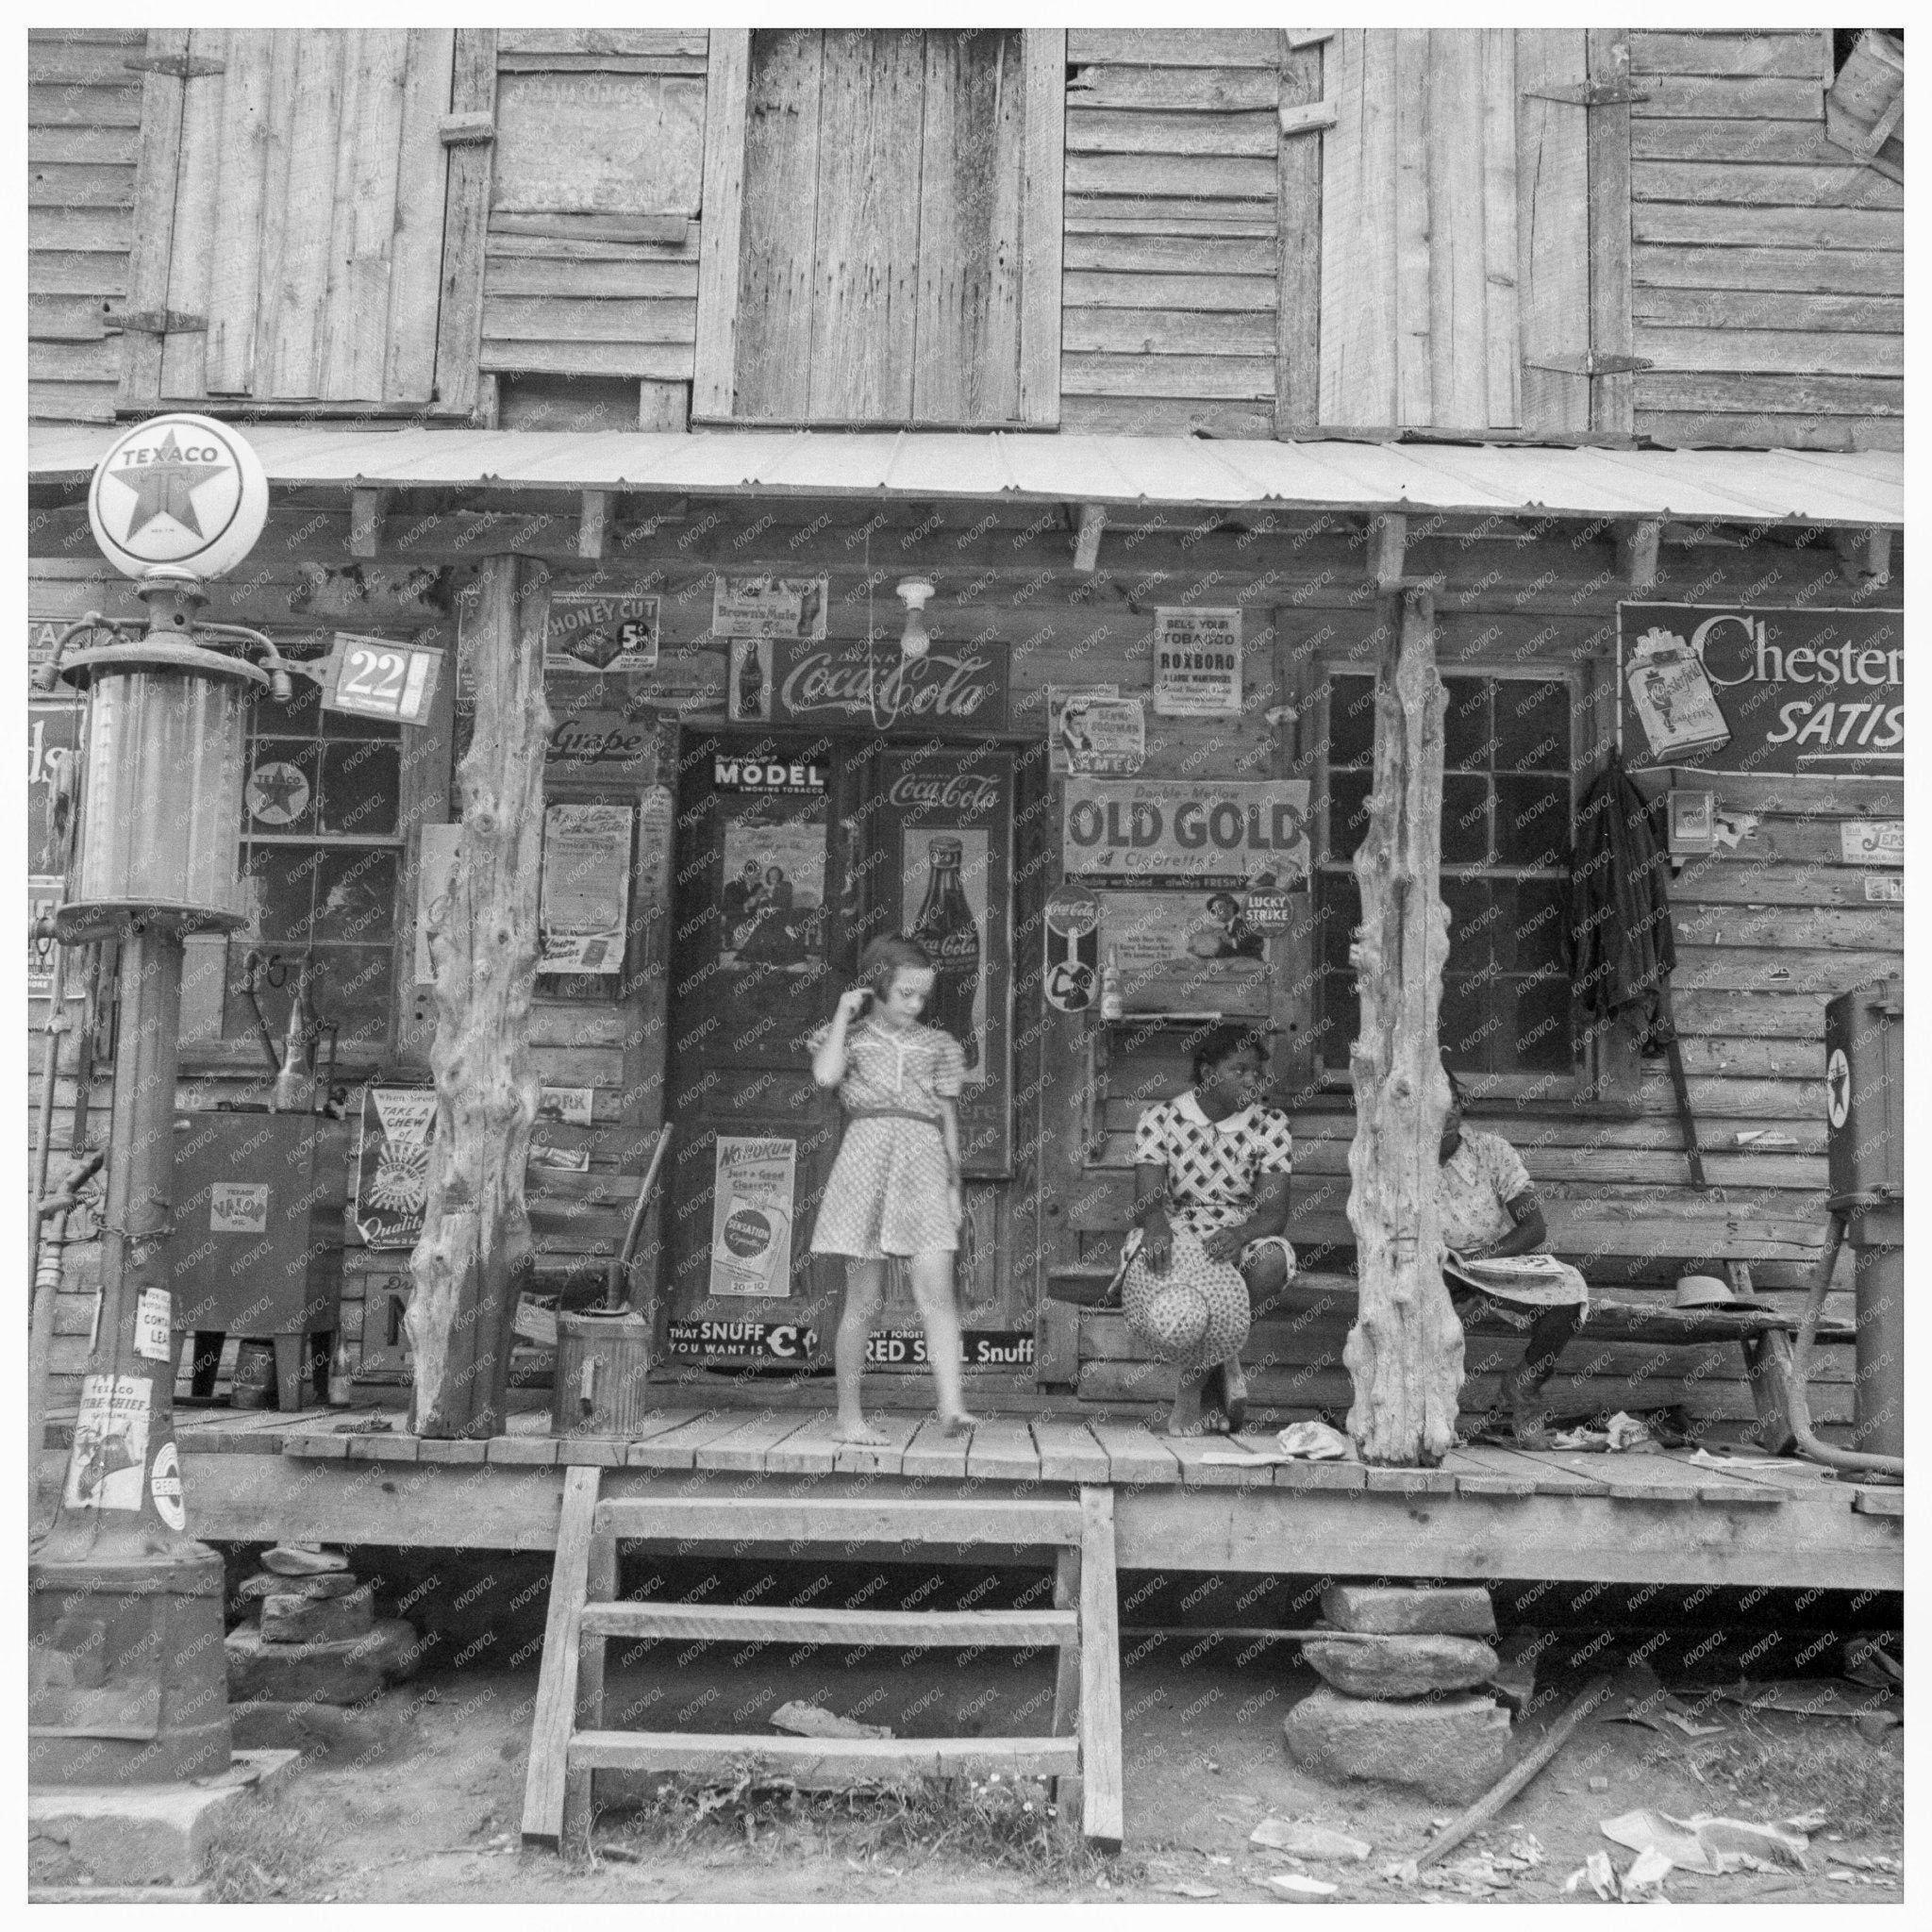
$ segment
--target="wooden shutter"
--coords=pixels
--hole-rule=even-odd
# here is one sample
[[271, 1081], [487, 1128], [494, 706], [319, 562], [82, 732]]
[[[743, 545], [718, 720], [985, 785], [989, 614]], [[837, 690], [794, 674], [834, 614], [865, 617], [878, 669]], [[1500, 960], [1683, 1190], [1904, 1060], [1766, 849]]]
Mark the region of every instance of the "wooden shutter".
[[714, 30], [710, 45], [694, 415], [718, 420], [845, 423], [1056, 423], [1058, 419], [1064, 32], [785, 32], [753, 52], [748, 34]]
[[136, 314], [124, 400], [237, 399], [425, 406], [433, 398], [447, 164], [438, 127], [450, 107], [455, 32], [434, 28], [401, 31], [206, 29], [186, 36], [184, 73], [150, 74], [144, 107], [142, 201], [151, 219], [129, 302]]

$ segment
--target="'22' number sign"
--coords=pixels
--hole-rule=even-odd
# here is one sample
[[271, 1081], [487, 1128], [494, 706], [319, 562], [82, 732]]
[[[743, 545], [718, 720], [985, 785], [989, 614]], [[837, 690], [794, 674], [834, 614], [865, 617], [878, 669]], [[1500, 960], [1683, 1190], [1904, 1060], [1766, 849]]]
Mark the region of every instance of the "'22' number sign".
[[338, 633], [331, 661], [332, 675], [323, 685], [322, 703], [324, 709], [382, 718], [401, 724], [420, 724], [425, 716], [435, 691], [442, 656], [440, 650], [373, 638]]

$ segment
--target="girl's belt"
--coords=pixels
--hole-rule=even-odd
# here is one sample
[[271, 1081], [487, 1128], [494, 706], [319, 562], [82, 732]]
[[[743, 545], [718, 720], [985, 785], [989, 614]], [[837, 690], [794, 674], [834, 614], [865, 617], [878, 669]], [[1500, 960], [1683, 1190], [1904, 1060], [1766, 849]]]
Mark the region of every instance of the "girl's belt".
[[848, 1110], [847, 1117], [850, 1121], [883, 1118], [899, 1118], [912, 1120], [938, 1129], [941, 1124], [940, 1119], [904, 1108], [874, 1108]]

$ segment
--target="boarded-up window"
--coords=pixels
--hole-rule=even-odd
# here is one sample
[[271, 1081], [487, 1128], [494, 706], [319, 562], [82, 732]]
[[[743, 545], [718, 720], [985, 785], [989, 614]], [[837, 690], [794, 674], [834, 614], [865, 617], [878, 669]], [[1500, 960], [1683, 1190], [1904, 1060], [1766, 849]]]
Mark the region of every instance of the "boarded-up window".
[[1057, 421], [1064, 36], [1001, 28], [960, 31], [787, 31], [713, 37], [695, 412], [705, 416], [781, 422], [974, 424]]
[[129, 356], [126, 401], [240, 398], [373, 404], [428, 404], [434, 390], [447, 158], [438, 125], [451, 107], [454, 30], [196, 30], [189, 37], [189, 76], [154, 82], [179, 92], [178, 115], [143, 111], [142, 201], [161, 233], [147, 236], [158, 286], [132, 291], [132, 308], [168, 313], [157, 362]]

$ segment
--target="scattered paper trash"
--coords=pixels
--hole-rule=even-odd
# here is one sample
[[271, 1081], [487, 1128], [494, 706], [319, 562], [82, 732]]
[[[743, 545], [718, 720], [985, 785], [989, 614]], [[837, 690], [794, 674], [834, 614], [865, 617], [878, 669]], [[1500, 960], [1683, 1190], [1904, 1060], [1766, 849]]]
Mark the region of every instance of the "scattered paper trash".
[[1284, 1898], [1305, 1902], [1322, 1902], [1333, 1897], [1339, 1892], [1339, 1886], [1333, 1882], [1296, 1873], [1272, 1873], [1265, 1875], [1264, 1881], [1269, 1888]]
[[1726, 1701], [1756, 1709], [1772, 1709], [1807, 1716], [1851, 1719], [1875, 1717], [1893, 1723], [1902, 1723], [1902, 1697], [1894, 1688], [1856, 1685], [1834, 1679], [1802, 1679], [1778, 1681], [1743, 1681], [1718, 1689], [1716, 1694]]
[[1681, 1869], [1716, 1875], [1745, 1867], [1747, 1859], [1807, 1870], [1807, 1836], [1782, 1826], [1705, 1815], [1681, 1820], [1655, 1810], [1640, 1809], [1599, 1823], [1603, 1836], [1631, 1850], [1655, 1854]]
[[1221, 1897], [1221, 1893], [1218, 1888], [1189, 1880], [1182, 1880], [1168, 1887], [1167, 1890], [1173, 1894], [1192, 1899], [1202, 1900]]
[[1625, 1412], [1620, 1411], [1608, 1418], [1605, 1431], [1610, 1451], [1616, 1453], [1628, 1451], [1640, 1443], [1648, 1443], [1651, 1440], [1648, 1428], [1643, 1421]]
[[1367, 1860], [1374, 1847], [1370, 1843], [1319, 1824], [1286, 1820], [1272, 1816], [1263, 1819], [1250, 1834], [1249, 1842], [1279, 1850], [1300, 1857], [1316, 1860], [1355, 1861]]
[[1290, 1424], [1279, 1432], [1276, 1438], [1276, 1446], [1284, 1457], [1315, 1460], [1342, 1459], [1352, 1457], [1353, 1447], [1350, 1439], [1341, 1431], [1318, 1421], [1307, 1420]]
[[1654, 1849], [1641, 1852], [1619, 1880], [1621, 1896], [1628, 1902], [1647, 1894], [1660, 1895], [1663, 1882], [1673, 1868], [1671, 1860]]
[[818, 1707], [793, 1700], [780, 1707], [771, 1714], [768, 1722], [774, 1728], [804, 1737], [890, 1739], [894, 1735], [890, 1726], [866, 1724], [841, 1716]]
[[1658, 1689], [1640, 1700], [1630, 1700], [1625, 1710], [1605, 1713], [1606, 1721], [1640, 1724], [1667, 1735], [1675, 1731], [1691, 1738], [1724, 1734], [1726, 1725], [1697, 1723], [1697, 1714], [1668, 1691]]
[[1563, 1887], [1564, 1895], [1574, 1895], [1586, 1882], [1602, 1901], [1614, 1902], [1619, 1896], [1615, 1867], [1607, 1853], [1597, 1852], [1589, 1855], [1584, 1866], [1578, 1868], [1570, 1874]]
[[1608, 1790], [1610, 1782], [1607, 1776], [1599, 1774], [1591, 1776], [1589, 1780], [1589, 1788], [1593, 1792], [1603, 1792]]
[[1687, 1460], [1692, 1466], [1734, 1471], [1781, 1468], [1789, 1465], [1781, 1458], [1752, 1458], [1731, 1456], [1718, 1457], [1700, 1445]]

